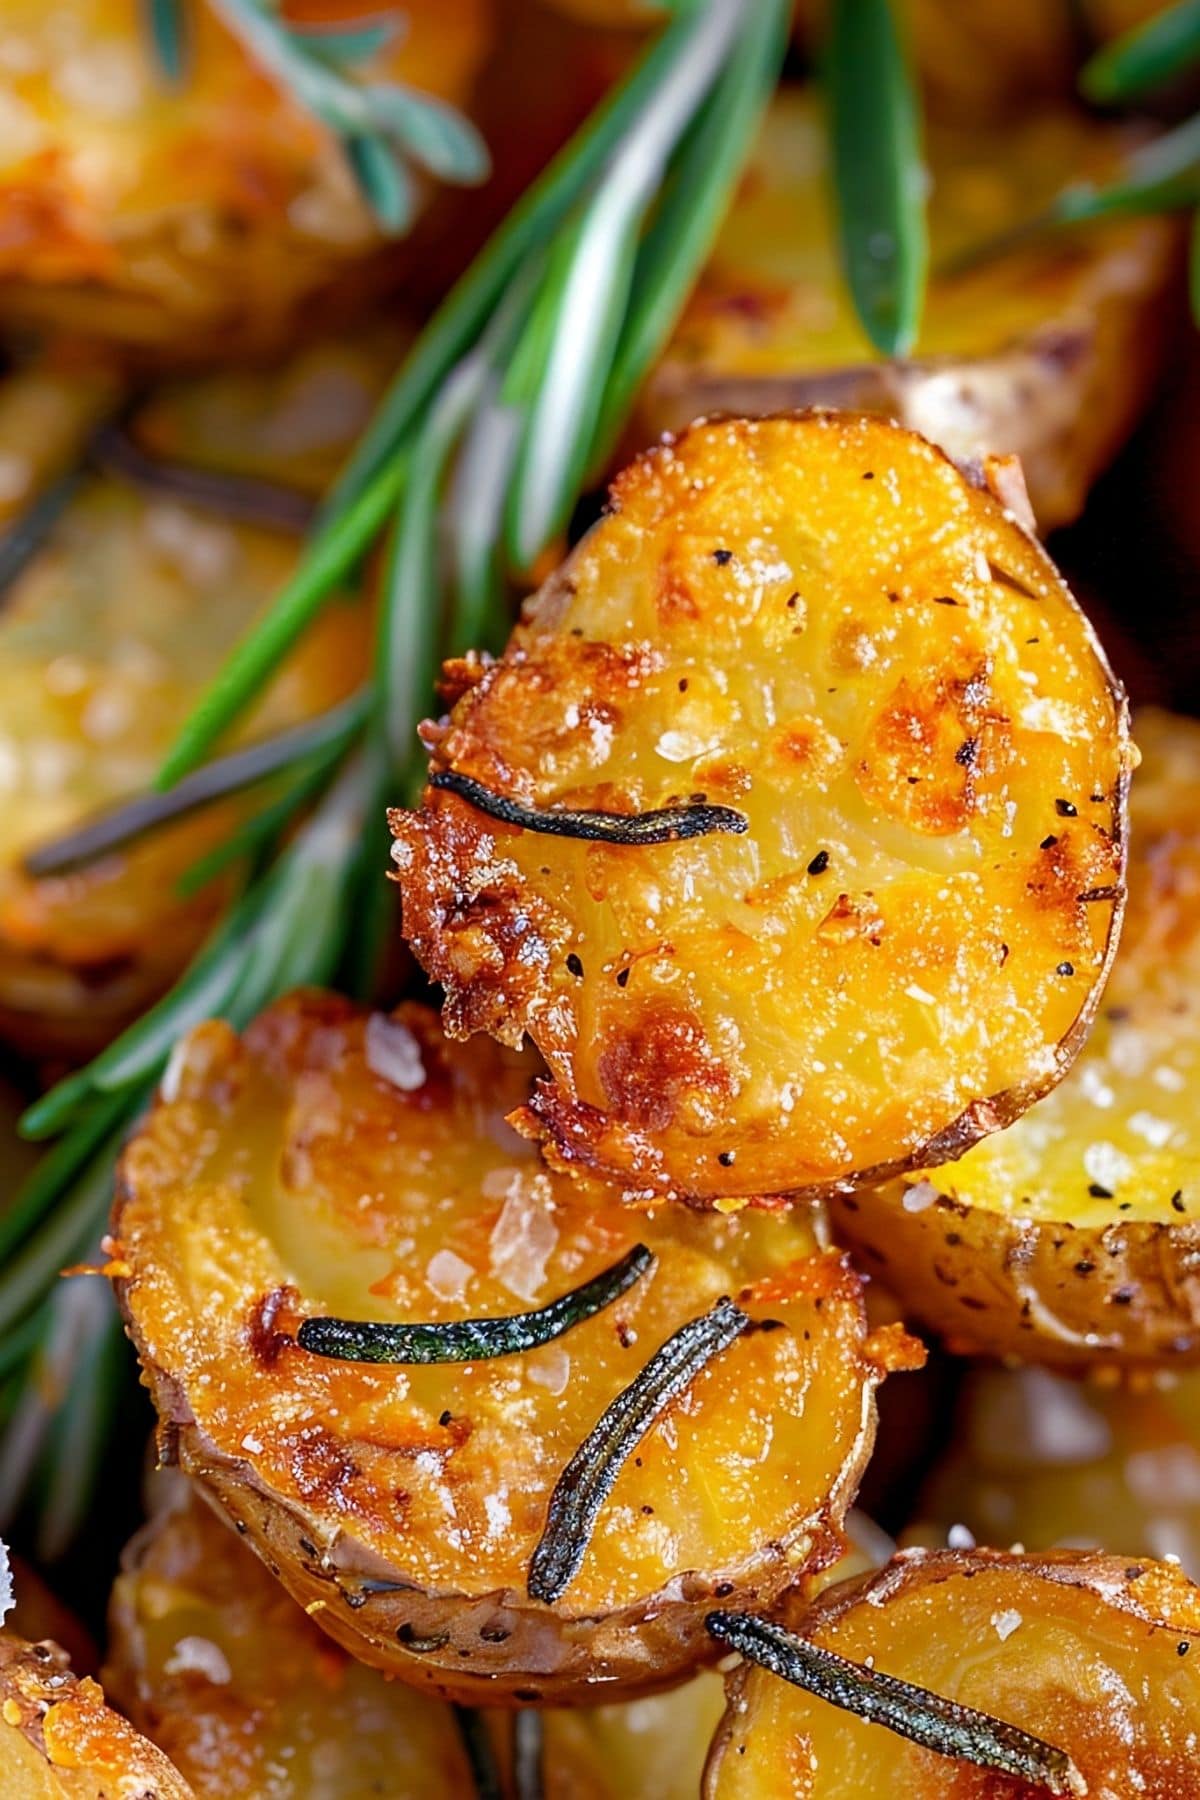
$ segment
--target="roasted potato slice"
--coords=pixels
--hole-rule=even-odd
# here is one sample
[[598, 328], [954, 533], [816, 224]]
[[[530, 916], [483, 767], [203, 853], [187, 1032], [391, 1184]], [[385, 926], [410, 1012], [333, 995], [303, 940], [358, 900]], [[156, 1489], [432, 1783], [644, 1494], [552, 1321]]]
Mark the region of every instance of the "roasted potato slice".
[[[171, 983], [208, 928], [228, 884], [218, 880], [189, 900], [178, 893], [180, 876], [244, 816], [240, 801], [194, 814], [69, 875], [33, 878], [22, 868], [25, 855], [148, 786], [180, 722], [244, 629], [269, 604], [295, 564], [299, 541], [294, 530], [235, 520], [112, 472], [87, 477], [45, 543], [2, 598], [0, 636], [0, 1034], [27, 1054], [86, 1055], [100, 1046]], [[383, 360], [369, 343], [358, 353], [331, 346], [249, 384], [259, 406], [253, 431], [243, 430], [242, 474], [266, 475], [303, 501], [352, 438], [383, 379]], [[337, 600], [322, 613], [244, 725], [246, 739], [269, 734], [324, 710], [349, 693], [365, 667], [370, 624], [363, 604]], [[146, 443], [135, 418], [130, 432], [139, 454], [189, 463], [188, 444], [199, 445], [195, 466], [212, 465], [212, 441], [222, 416], [232, 416], [229, 382], [223, 377], [180, 387], [150, 404]], [[0, 455], [22, 456], [24, 437], [0, 438]]]
[[830, 201], [825, 126], [810, 94], [786, 88], [778, 94], [708, 267], [642, 396], [632, 435], [640, 443], [715, 411], [754, 415], [813, 404], [853, 407], [894, 417], [938, 443], [958, 460], [990, 453], [1020, 455], [1036, 519], [1044, 531], [1078, 514], [1091, 484], [1121, 442], [1148, 394], [1167, 338], [1163, 309], [1177, 264], [1176, 228], [1165, 218], [1129, 219], [1039, 238], [950, 273], [963, 254], [1026, 221], [1069, 180], [1110, 175], [1128, 135], [1066, 110], [1033, 114], [1003, 129], [930, 129], [927, 150], [932, 177], [930, 224], [934, 271], [915, 352], [901, 362], [882, 359], [863, 333], [841, 274]]
[[[159, 1102], [123, 1156], [113, 1221], [115, 1285], [161, 1419], [161, 1451], [199, 1478], [322, 1627], [360, 1658], [452, 1697], [575, 1702], [601, 1687], [611, 1697], [674, 1681], [706, 1654], [703, 1613], [715, 1592], [740, 1607], [770, 1599], [797, 1571], [830, 1560], [874, 1432], [873, 1389], [888, 1366], [910, 1366], [921, 1354], [897, 1327], [868, 1336], [858, 1283], [839, 1256], [819, 1251], [808, 1214], [717, 1219], [630, 1210], [607, 1188], [554, 1179], [503, 1121], [528, 1093], [532, 1063], [483, 1040], [462, 1050], [445, 1043], [429, 1010], [409, 1006], [393, 1020], [312, 994], [271, 1007], [241, 1039], [216, 1022], [184, 1039]], [[296, 1333], [309, 1316], [450, 1321], [538, 1309], [608, 1269], [641, 1240], [657, 1259], [618, 1299], [530, 1353], [403, 1369], [329, 1359], [299, 1346]], [[661, 1359], [660, 1347], [725, 1293], [758, 1325], [692, 1370], [676, 1401], [623, 1458], [614, 1449], [612, 1494], [571, 1541], [583, 1559], [565, 1581], [533, 1583], [531, 1563], [547, 1533], [548, 1506], [567, 1465], [612, 1403]]]
[[345, 1655], [314, 1625], [215, 1511], [183, 1484], [128, 1545], [111, 1600], [105, 1687], [131, 1721], [169, 1756], [201, 1800], [270, 1795], [271, 1800], [307, 1800], [318, 1794], [361, 1800], [392, 1793], [407, 1800], [434, 1800], [471, 1790], [470, 1768], [450, 1711]]
[[1125, 933], [1092, 1037], [1068, 1080], [1022, 1120], [946, 1167], [838, 1202], [838, 1226], [917, 1318], [958, 1347], [1066, 1364], [1200, 1360], [1200, 1132], [1196, 1120], [1200, 1072], [1200, 724], [1160, 711], [1141, 711], [1135, 733], [1143, 758], [1131, 795], [1130, 903]]
[[1001, 505], [922, 439], [876, 418], [821, 413], [703, 424], [635, 462], [613, 485], [609, 511], [530, 603], [500, 662], [451, 665], [446, 679], [461, 694], [447, 723], [428, 729], [432, 778], [419, 811], [393, 814], [406, 938], [445, 994], [450, 1035], [485, 1029], [512, 1043], [528, 1031], [550, 1068], [522, 1119], [559, 1166], [593, 1171], [637, 1194], [714, 1201], [852, 1188], [882, 1172], [941, 1161], [1020, 1113], [1063, 1074], [1086, 1032], [1112, 952], [1122, 899], [1126, 727], [1124, 700], [1087, 625], [1047, 558]]
[[192, 1800], [192, 1790], [164, 1755], [107, 1705], [101, 1687], [89, 1677], [78, 1680], [71, 1674], [65, 1653], [51, 1641], [31, 1645], [8, 1631], [0, 1631], [0, 1788], [6, 1800]]
[[[258, 67], [211, 6], [190, 8], [187, 78], [171, 85], [156, 65], [152, 39], [136, 0], [5, 0], [4, 136], [0, 154], [0, 317], [10, 323], [53, 325], [188, 357], [281, 343], [320, 294], [326, 313], [332, 289], [369, 283], [368, 258], [377, 259], [384, 240], [330, 133]], [[465, 98], [492, 33], [490, 0], [407, 0], [404, 23], [363, 75], [400, 82], [456, 103]], [[355, 0], [297, 1], [291, 16], [335, 26], [358, 23]]]
[[[314, 1800], [317, 1795], [366, 1800], [385, 1794], [409, 1800], [438, 1800], [475, 1791], [461, 1736], [448, 1708], [346, 1656], [302, 1612], [238, 1537], [186, 1486], [131, 1542], [112, 1596], [106, 1687], [138, 1729], [169, 1754], [201, 1800], [270, 1794], [272, 1800]], [[606, 1707], [542, 1712], [542, 1791], [548, 1800], [691, 1800], [697, 1793], [706, 1752], [723, 1707], [722, 1682], [706, 1671], [670, 1693]], [[514, 1714], [497, 1712], [486, 1721], [498, 1767], [510, 1761]]]
[[1170, 1383], [1098, 1384], [1037, 1367], [1008, 1369], [986, 1366], [973, 1370], [964, 1385], [948, 1450], [931, 1474], [905, 1541], [941, 1543], [956, 1526], [985, 1543], [1019, 1542], [1031, 1551], [1060, 1546], [1107, 1548], [1132, 1556], [1177, 1557], [1188, 1575], [1200, 1580], [1200, 1376], [1189, 1373]]
[[901, 1794], [948, 1800], [1074, 1792], [1099, 1800], [1125, 1800], [1133, 1794], [1185, 1796], [1194, 1786], [1196, 1732], [1200, 1723], [1200, 1592], [1174, 1566], [1077, 1553], [1017, 1556], [985, 1551], [958, 1553], [904, 1552], [880, 1573], [827, 1590], [810, 1606], [795, 1602], [787, 1621], [801, 1636], [834, 1653], [995, 1717], [1065, 1752], [1082, 1782], [1049, 1789], [917, 1746], [754, 1667], [742, 1667], [731, 1681], [730, 1703], [706, 1773], [706, 1800], [775, 1800], [785, 1793], [809, 1800], [880, 1800]]

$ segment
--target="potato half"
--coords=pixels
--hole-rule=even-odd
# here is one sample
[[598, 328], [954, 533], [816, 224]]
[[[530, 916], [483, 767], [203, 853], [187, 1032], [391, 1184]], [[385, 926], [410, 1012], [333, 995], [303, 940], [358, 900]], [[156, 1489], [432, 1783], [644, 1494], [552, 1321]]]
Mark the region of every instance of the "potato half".
[[[991, 1715], [1064, 1751], [1087, 1786], [1059, 1787], [1100, 1800], [1125, 1800], [1135, 1794], [1184, 1797], [1194, 1790], [1196, 1733], [1200, 1726], [1200, 1592], [1172, 1565], [1069, 1552], [1045, 1556], [909, 1551], [877, 1574], [827, 1590], [809, 1607], [795, 1601], [786, 1620], [801, 1636], [830, 1651]], [[729, 1706], [711, 1756], [705, 1786], [706, 1800], [886, 1800], [905, 1794], [928, 1800], [983, 1800], [983, 1796], [1040, 1795], [1048, 1790], [915, 1745], [808, 1694], [757, 1667], [745, 1666], [732, 1678]]]
[[1023, 1119], [950, 1166], [839, 1202], [837, 1225], [914, 1316], [959, 1348], [1066, 1364], [1200, 1360], [1200, 815], [1200, 724], [1163, 712], [1140, 712], [1135, 731], [1143, 759], [1132, 789], [1128, 916], [1121, 946], [1092, 1037], [1067, 1081]]
[[[715, 1593], [742, 1607], [768, 1600], [799, 1571], [829, 1560], [874, 1434], [873, 1390], [888, 1366], [907, 1366], [920, 1352], [894, 1327], [869, 1337], [858, 1282], [838, 1255], [818, 1250], [808, 1214], [717, 1219], [627, 1209], [609, 1189], [552, 1178], [503, 1119], [528, 1094], [532, 1063], [483, 1040], [464, 1049], [446, 1044], [430, 1011], [410, 1006], [390, 1021], [331, 996], [306, 995], [270, 1008], [240, 1040], [221, 1023], [200, 1027], [176, 1053], [162, 1098], [123, 1156], [113, 1223], [115, 1285], [161, 1419], [160, 1450], [199, 1478], [320, 1625], [360, 1658], [455, 1698], [571, 1701], [668, 1684], [706, 1655], [703, 1613]], [[560, 1475], [606, 1411], [676, 1332], [730, 1294], [756, 1325], [707, 1362], [625, 1457], [582, 1545], [582, 1562], [553, 1602], [531, 1598], [526, 1585]], [[442, 1322], [536, 1310], [607, 1269], [641, 1240], [656, 1261], [620, 1298], [530, 1353], [441, 1366], [381, 1367], [320, 1357], [294, 1341], [306, 1316]]]
[[522, 1121], [560, 1166], [594, 1171], [635, 1194], [712, 1201], [851, 1188], [882, 1173], [942, 1161], [1019, 1114], [1062, 1076], [1086, 1032], [1109, 961], [1121, 910], [1127, 745], [1125, 703], [1090, 630], [1048, 559], [1005, 509], [923, 439], [876, 418], [821, 413], [703, 424], [639, 459], [614, 483], [608, 513], [532, 600], [501, 661], [451, 664], [446, 679], [459, 697], [447, 723], [428, 729], [432, 774], [419, 811], [393, 813], [406, 937], [445, 995], [450, 1035], [486, 1030], [512, 1043], [528, 1032], [550, 1067]]
[[53, 1642], [30, 1644], [7, 1631], [0, 1631], [0, 1788], [5, 1800], [192, 1800], [192, 1790], [164, 1755], [106, 1704], [103, 1691], [92, 1678], [76, 1679], [70, 1672], [66, 1654]]
[[[270, 1800], [377, 1800], [381, 1794], [428, 1800], [475, 1792], [462, 1737], [449, 1708], [345, 1655], [303, 1613], [239, 1538], [185, 1485], [130, 1543], [112, 1596], [106, 1686], [135, 1725], [169, 1754], [201, 1800], [270, 1794]], [[605, 1707], [542, 1712], [542, 1791], [548, 1800], [694, 1800], [709, 1743], [723, 1708], [722, 1683], [714, 1672], [705, 1672], [669, 1693]], [[499, 1768], [510, 1762], [515, 1714], [505, 1711], [483, 1720]]]
[[[5, 0], [4, 133], [0, 165], [0, 316], [10, 323], [58, 326], [180, 356], [217, 355], [284, 342], [319, 295], [325, 312], [339, 287], [364, 285], [369, 258], [378, 260], [383, 234], [358, 192], [336, 139], [259, 67], [210, 6], [189, 9], [187, 70], [175, 84], [158, 68], [150, 32], [135, 0]], [[463, 101], [492, 36], [491, 0], [407, 0], [403, 26], [362, 72], [366, 79], [397, 81], [454, 103]], [[309, 0], [288, 10], [311, 23], [345, 27], [359, 22], [354, 0]]]
[[1101, 1384], [1035, 1366], [1004, 1368], [985, 1365], [972, 1370], [962, 1388], [947, 1450], [931, 1471], [905, 1541], [941, 1544], [955, 1526], [966, 1528], [980, 1543], [1020, 1543], [1032, 1551], [1059, 1546], [1107, 1548], [1128, 1556], [1177, 1557], [1188, 1576], [1200, 1581], [1200, 1374], [1188, 1373], [1168, 1383]]
[[[237, 520], [110, 472], [87, 477], [39, 552], [4, 595], [0, 611], [0, 1034], [28, 1054], [89, 1055], [173, 981], [210, 924], [228, 885], [219, 879], [188, 900], [177, 891], [183, 873], [234, 828], [245, 813], [238, 800], [192, 815], [71, 874], [33, 879], [21, 867], [26, 854], [148, 787], [181, 722], [239, 637], [274, 597], [294, 567], [299, 541], [294, 531]], [[240, 385], [224, 377], [178, 385], [147, 404], [144, 438], [140, 413], [130, 427], [144, 455], [211, 469], [223, 420], [239, 430], [239, 475], [268, 476], [302, 500], [345, 452], [383, 379], [384, 361], [370, 342], [356, 352], [329, 345], [244, 382], [256, 405], [252, 430], [233, 402]], [[338, 601], [326, 608], [281, 670], [242, 730], [246, 740], [279, 731], [331, 706], [355, 685], [365, 664], [370, 624], [363, 604]], [[0, 457], [25, 458], [25, 432], [0, 409]]]
[[716, 411], [755, 415], [818, 403], [888, 414], [930, 438], [959, 460], [991, 453], [1020, 455], [1037, 523], [1043, 531], [1073, 519], [1148, 396], [1166, 338], [1164, 308], [1178, 260], [1176, 230], [1166, 218], [1129, 219], [1042, 236], [949, 274], [963, 254], [1027, 221], [1071, 179], [1110, 178], [1129, 136], [1069, 111], [1035, 113], [1004, 129], [930, 129], [932, 279], [916, 350], [902, 361], [882, 359], [859, 325], [841, 273], [830, 199], [826, 130], [815, 102], [805, 90], [780, 90], [707, 269], [642, 396], [631, 435], [641, 443]]

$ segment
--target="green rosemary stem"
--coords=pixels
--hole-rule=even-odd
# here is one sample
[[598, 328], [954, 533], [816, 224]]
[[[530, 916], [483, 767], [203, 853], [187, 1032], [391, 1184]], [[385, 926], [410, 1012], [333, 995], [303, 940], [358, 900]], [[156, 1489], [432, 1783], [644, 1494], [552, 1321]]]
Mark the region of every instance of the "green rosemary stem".
[[236, 648], [184, 724], [159, 773], [158, 786], [171, 787], [198, 766], [226, 730], [263, 689], [281, 659], [288, 653], [334, 588], [349, 574], [369, 549], [394, 508], [407, 478], [407, 457], [395, 456], [348, 507], [317, 530], [300, 564], [264, 619], [259, 620]]

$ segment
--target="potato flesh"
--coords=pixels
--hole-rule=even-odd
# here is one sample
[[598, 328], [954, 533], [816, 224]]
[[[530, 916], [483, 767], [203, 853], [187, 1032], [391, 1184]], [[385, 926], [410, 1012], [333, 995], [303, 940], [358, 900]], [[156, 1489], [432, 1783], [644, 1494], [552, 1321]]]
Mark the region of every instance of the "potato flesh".
[[202, 1500], [184, 1496], [148, 1525], [128, 1550], [112, 1596], [106, 1685], [131, 1720], [171, 1758], [201, 1800], [263, 1795], [273, 1800], [309, 1800], [316, 1794], [363, 1800], [394, 1792], [408, 1800], [435, 1800], [470, 1788], [470, 1773], [450, 1711], [344, 1655], [302, 1612], [253, 1554]]
[[917, 1509], [917, 1525], [905, 1533], [906, 1542], [942, 1543], [953, 1525], [965, 1526], [980, 1543], [1020, 1542], [1031, 1550], [1063, 1546], [1107, 1549], [1129, 1556], [1178, 1556], [1186, 1574], [1200, 1580], [1200, 1376], [1187, 1373], [1168, 1385], [1098, 1386], [1038, 1368], [1008, 1369], [986, 1367], [972, 1371], [963, 1388], [950, 1450], [930, 1474]]
[[[0, 209], [8, 223], [0, 259], [5, 315], [193, 353], [198, 349], [277, 342], [303, 302], [381, 243], [377, 226], [349, 179], [336, 141], [251, 60], [214, 14], [199, 17], [189, 45], [188, 81], [175, 88], [165, 84], [131, 0], [5, 0], [6, 141], [0, 172]], [[402, 81], [455, 102], [463, 100], [489, 39], [487, 0], [419, 0], [407, 9], [408, 27], [370, 67], [375, 77]], [[351, 23], [358, 17], [347, 0], [306, 7], [309, 17]]]
[[1184, 1225], [1200, 1211], [1200, 724], [1156, 709], [1138, 714], [1134, 734], [1143, 758], [1131, 787], [1129, 897], [1122, 942], [1089, 1040], [1066, 1079], [1020, 1121], [971, 1149], [957, 1163], [928, 1173], [928, 1181], [953, 1198], [1023, 1222], [1066, 1221], [1080, 1230], [1145, 1223]]
[[[149, 786], [183, 718], [243, 632], [276, 594], [294, 567], [297, 543], [288, 536], [137, 491], [113, 477], [92, 479], [6, 596], [0, 627], [0, 993], [5, 1029], [27, 1048], [42, 1038], [82, 1031], [84, 1048], [102, 1041], [177, 974], [212, 917], [222, 884], [187, 902], [176, 892], [180, 875], [239, 823], [239, 803], [207, 809], [64, 878], [30, 879], [19, 866], [23, 854]], [[324, 611], [243, 726], [247, 739], [274, 732], [331, 706], [351, 689], [362, 668], [369, 625], [362, 606], [336, 602]], [[259, 377], [260, 440], [274, 439], [273, 476], [283, 482], [315, 470], [311, 400], [307, 425], [297, 403], [305, 397], [284, 371], [273, 380]], [[372, 355], [308, 352], [308, 392], [323, 371], [328, 399], [341, 395], [324, 428], [344, 436], [376, 387], [380, 372]], [[174, 415], [177, 436], [169, 454], [188, 460], [187, 414], [203, 405], [204, 382], [156, 406], [160, 435]], [[299, 444], [295, 459], [279, 449], [289, 430]]]
[[[609, 1403], [672, 1332], [729, 1292], [756, 1318], [780, 1318], [787, 1329], [749, 1333], [707, 1368], [626, 1463], [600, 1516], [582, 1567], [555, 1613], [578, 1619], [643, 1604], [687, 1571], [720, 1572], [735, 1584], [806, 1563], [841, 1514], [873, 1430], [872, 1390], [888, 1357], [907, 1353], [893, 1334], [867, 1342], [858, 1283], [837, 1256], [818, 1253], [807, 1215], [715, 1220], [633, 1212], [607, 1193], [551, 1178], [502, 1120], [527, 1090], [531, 1063], [482, 1042], [460, 1051], [446, 1045], [424, 1009], [405, 1009], [398, 1028], [425, 1080], [403, 1093], [366, 1063], [364, 1015], [334, 998], [287, 1001], [261, 1017], [241, 1045], [224, 1026], [204, 1026], [187, 1041], [174, 1098], [157, 1108], [127, 1152], [114, 1222], [123, 1306], [161, 1408], [187, 1419], [213, 1451], [238, 1460], [272, 1499], [302, 1510], [318, 1543], [350, 1533], [371, 1562], [424, 1589], [485, 1596], [510, 1587], [520, 1599], [556, 1477]], [[543, 1305], [612, 1264], [640, 1238], [656, 1253], [657, 1267], [614, 1305], [529, 1355], [440, 1368], [375, 1368], [312, 1357], [288, 1341], [303, 1315], [329, 1311], [357, 1318], [444, 1319], [519, 1312]]]
[[0, 1789], [7, 1800], [124, 1800], [125, 1795], [142, 1800], [191, 1800], [192, 1790], [156, 1747], [106, 1704], [102, 1689], [90, 1677], [78, 1681], [70, 1674], [64, 1653], [51, 1643], [30, 1646], [9, 1632], [0, 1632]]
[[448, 1030], [530, 1034], [551, 1068], [533, 1111], [553, 1154], [643, 1192], [709, 1200], [851, 1184], [873, 1168], [926, 1162], [933, 1139], [957, 1147], [1016, 1113], [1060, 1074], [1104, 968], [1120, 895], [1124, 709], [1087, 628], [1043, 555], [1006, 515], [926, 443], [881, 421], [817, 414], [695, 427], [676, 444], [637, 461], [614, 486], [613, 508], [531, 605], [502, 662], [479, 674], [433, 742], [433, 762], [536, 806], [647, 811], [699, 791], [747, 816], [749, 831], [645, 848], [583, 843], [499, 825], [451, 793], [427, 790], [420, 813], [393, 815], [407, 937], [431, 974], [446, 985]]
[[[135, 1725], [169, 1755], [201, 1800], [269, 1794], [271, 1800], [312, 1800], [316, 1794], [363, 1800], [394, 1793], [406, 1800], [436, 1800], [473, 1790], [460, 1737], [449, 1709], [345, 1655], [310, 1621], [231, 1530], [198, 1497], [175, 1496], [129, 1547], [111, 1601], [107, 1688]], [[694, 1800], [705, 1754], [724, 1705], [721, 1678], [706, 1672], [672, 1692], [621, 1705], [542, 1712], [546, 1800]], [[497, 1714], [490, 1719], [498, 1759], [507, 1757], [513, 1715]]]
[[[1127, 1800], [1134, 1792], [1181, 1800], [1194, 1790], [1195, 1737], [1200, 1708], [1197, 1646], [1200, 1639], [1200, 1594], [1169, 1565], [1128, 1566], [1110, 1557], [1046, 1558], [911, 1552], [865, 1583], [825, 1594], [800, 1627], [814, 1641], [860, 1663], [873, 1656], [875, 1667], [1018, 1726], [1066, 1751], [1087, 1783], [1089, 1800]], [[755, 1668], [741, 1676], [708, 1772], [707, 1800], [890, 1800], [897, 1794], [921, 1795], [924, 1800], [1013, 1800], [1044, 1791], [910, 1744]]]

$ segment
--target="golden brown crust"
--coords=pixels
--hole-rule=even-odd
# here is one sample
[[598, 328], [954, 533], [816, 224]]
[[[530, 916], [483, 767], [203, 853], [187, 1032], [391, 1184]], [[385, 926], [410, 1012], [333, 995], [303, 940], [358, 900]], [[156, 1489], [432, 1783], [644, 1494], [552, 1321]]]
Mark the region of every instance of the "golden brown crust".
[[[6, 0], [6, 156], [0, 180], [0, 313], [10, 325], [64, 328], [189, 358], [278, 345], [318, 309], [325, 321], [343, 293], [376, 290], [395, 254], [382, 261], [383, 238], [330, 134], [255, 63], [210, 7], [200, 10], [190, 32], [187, 79], [172, 87], [156, 65], [152, 44], [129, 0]], [[464, 101], [492, 32], [489, 0], [409, 0], [404, 27], [366, 70], [370, 78], [397, 80], [454, 102]], [[289, 8], [312, 21], [357, 21], [353, 0], [318, 0]]]
[[[124, 1155], [113, 1222], [116, 1287], [160, 1415], [162, 1454], [195, 1474], [319, 1625], [354, 1654], [435, 1691], [464, 1699], [577, 1701], [603, 1683], [613, 1695], [665, 1685], [710, 1653], [702, 1617], [716, 1596], [737, 1607], [765, 1603], [798, 1571], [830, 1560], [874, 1433], [873, 1388], [889, 1366], [911, 1366], [921, 1353], [895, 1329], [868, 1335], [858, 1280], [838, 1255], [818, 1252], [807, 1216], [711, 1219], [631, 1212], [606, 1190], [552, 1179], [501, 1120], [527, 1089], [532, 1064], [481, 1040], [462, 1049], [446, 1044], [426, 1009], [407, 1007], [390, 1023], [331, 996], [306, 995], [271, 1008], [239, 1042], [224, 1026], [201, 1027], [174, 1066], [170, 1098], [158, 1104]], [[581, 1569], [555, 1605], [532, 1601], [524, 1587], [554, 1482], [603, 1411], [666, 1338], [727, 1291], [755, 1318], [784, 1325], [750, 1332], [706, 1368], [625, 1463], [595, 1525]], [[640, 1238], [655, 1252], [656, 1266], [617, 1302], [535, 1353], [438, 1368], [368, 1367], [311, 1356], [293, 1341], [306, 1314], [444, 1319], [509, 1313], [544, 1304], [612, 1264]]]
[[701, 425], [634, 463], [614, 484], [609, 513], [529, 604], [503, 658], [482, 670], [429, 740], [435, 779], [466, 777], [526, 806], [642, 813], [700, 793], [744, 816], [748, 830], [653, 846], [582, 842], [502, 824], [461, 793], [431, 786], [419, 812], [393, 814], [407, 938], [445, 994], [447, 1030], [533, 1038], [551, 1070], [520, 1118], [558, 1166], [593, 1171], [637, 1194], [715, 1200], [836, 1191], [950, 1157], [1016, 1116], [1062, 1075], [1085, 1036], [1111, 956], [1122, 904], [1127, 747], [1125, 702], [1087, 626], [1044, 555], [1004, 510], [924, 441], [879, 420], [822, 413]]
[[192, 1789], [155, 1746], [106, 1705], [103, 1691], [91, 1677], [76, 1679], [71, 1673], [65, 1653], [51, 1641], [30, 1645], [7, 1631], [0, 1632], [0, 1789], [7, 1800], [193, 1800]]
[[[134, 486], [111, 472], [86, 478], [39, 552], [6, 592], [0, 623], [0, 765], [10, 773], [0, 809], [0, 1035], [26, 1055], [83, 1058], [99, 1049], [170, 985], [203, 938], [230, 889], [227, 876], [184, 899], [178, 886], [186, 871], [240, 825], [246, 808], [239, 798], [200, 811], [67, 875], [33, 878], [22, 867], [22, 857], [149, 786], [179, 725], [234, 643], [277, 593], [294, 567], [299, 540], [290, 532], [228, 518]], [[386, 367], [392, 334], [349, 349], [327, 343], [252, 376], [192, 379], [155, 394], [145, 411], [151, 453], [208, 466], [223, 437], [237, 442], [225, 465], [302, 491], [320, 486], [369, 409]], [[246, 739], [270, 734], [319, 713], [343, 698], [360, 677], [370, 625], [364, 605], [334, 600], [287, 659], [243, 728]], [[70, 381], [69, 366], [41, 379], [18, 377], [18, 401], [6, 411], [0, 387], [0, 454], [29, 469], [32, 501], [40, 474], [25, 452], [26, 437], [53, 425], [59, 386]]]
[[[1195, 1792], [1193, 1743], [1200, 1704], [1194, 1653], [1200, 1640], [1200, 1591], [1173, 1565], [1074, 1551], [1023, 1555], [986, 1550], [964, 1552], [904, 1551], [881, 1571], [827, 1590], [810, 1602], [793, 1595], [782, 1615], [787, 1626], [824, 1647], [1003, 1719], [1065, 1750], [1094, 1797], [1150, 1792], [1164, 1800], [1189, 1800]], [[803, 1693], [750, 1665], [742, 1665], [731, 1678], [726, 1716], [712, 1747], [704, 1789], [707, 1800], [766, 1800], [789, 1775], [796, 1800], [855, 1800], [866, 1793], [920, 1793], [924, 1800], [971, 1800], [1044, 1791], [923, 1749]]]
[[942, 1334], [954, 1348], [1066, 1364], [1200, 1362], [1200, 1134], [1195, 1129], [1200, 1003], [1200, 726], [1190, 720], [1147, 709], [1135, 724], [1143, 761], [1133, 781], [1128, 915], [1121, 947], [1094, 1031], [1065, 1082], [1009, 1130], [917, 1183], [901, 1181], [836, 1201], [835, 1216], [840, 1234], [899, 1296], [912, 1317]]
[[840, 280], [828, 204], [824, 125], [808, 94], [786, 88], [779, 93], [711, 261], [643, 395], [629, 441], [640, 444], [713, 414], [763, 415], [816, 404], [879, 413], [919, 431], [960, 460], [986, 453], [1018, 454], [1023, 464], [1036, 519], [1043, 533], [1074, 518], [1150, 394], [1164, 351], [1178, 259], [1178, 232], [1166, 218], [1132, 219], [1045, 237], [950, 275], [956, 257], [1027, 220], [1069, 179], [1106, 179], [1129, 142], [1127, 134], [1068, 112], [1034, 114], [999, 131], [930, 130], [932, 277], [917, 349], [903, 361], [881, 359], [864, 337]]

